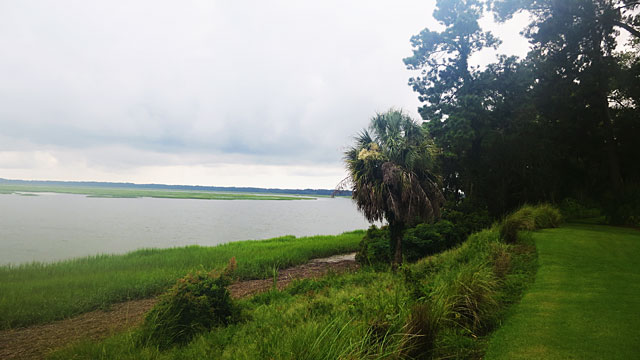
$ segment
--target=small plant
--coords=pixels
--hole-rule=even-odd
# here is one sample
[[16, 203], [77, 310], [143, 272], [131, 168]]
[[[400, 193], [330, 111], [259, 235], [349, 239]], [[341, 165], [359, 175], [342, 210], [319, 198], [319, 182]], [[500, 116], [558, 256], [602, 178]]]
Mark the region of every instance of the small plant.
[[441, 324], [442, 318], [438, 312], [434, 311], [433, 304], [428, 302], [415, 304], [411, 309], [405, 328], [404, 340], [407, 354], [411, 358], [426, 358], [432, 352]]
[[141, 330], [141, 341], [143, 345], [154, 345], [162, 349], [177, 345], [187, 344], [196, 334], [213, 329], [217, 326], [225, 326], [238, 320], [239, 310], [232, 300], [227, 287], [230, 283], [230, 275], [235, 264], [235, 259], [232, 259], [227, 269], [221, 275], [199, 271], [188, 275], [181, 279], [162, 296], [159, 301], [147, 315]]
[[452, 284], [448, 286], [448, 295], [452, 317], [452, 320], [463, 328], [473, 333], [486, 327], [489, 318], [493, 313], [497, 306], [496, 295], [496, 291], [498, 284], [494, 275], [490, 268], [484, 264], [469, 264], [461, 266], [459, 270], [454, 275], [454, 280]]

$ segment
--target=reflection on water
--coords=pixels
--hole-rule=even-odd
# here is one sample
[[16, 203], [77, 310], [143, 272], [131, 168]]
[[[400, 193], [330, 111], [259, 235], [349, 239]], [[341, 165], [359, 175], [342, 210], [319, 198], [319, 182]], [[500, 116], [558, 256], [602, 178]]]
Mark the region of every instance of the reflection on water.
[[200, 200], [137, 198], [133, 199], [91, 198], [80, 195], [42, 194], [38, 196], [0, 195], [0, 264], [15, 264], [32, 261], [52, 261], [102, 253], [121, 253], [141, 248], [157, 247], [163, 248], [195, 244], [202, 245], [214, 245], [232, 241], [269, 238], [284, 235], [303, 236], [321, 234], [336, 234], [355, 229], [366, 229], [369, 225], [350, 199], [338, 198], [334, 199], [326, 198], [304, 201], [232, 200]]

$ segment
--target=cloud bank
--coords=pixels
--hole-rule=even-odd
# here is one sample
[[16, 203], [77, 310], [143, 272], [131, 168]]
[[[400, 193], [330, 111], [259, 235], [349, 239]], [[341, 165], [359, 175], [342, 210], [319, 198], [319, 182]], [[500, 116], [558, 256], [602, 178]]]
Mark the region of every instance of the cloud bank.
[[[391, 107], [402, 108], [417, 118], [418, 98], [406, 84], [410, 75], [401, 60], [411, 53], [409, 38], [425, 27], [434, 27], [431, 1], [326, 1], [318, 2], [296, 1], [34, 1], [0, 2], [0, 177], [30, 179], [120, 181], [229, 186], [331, 188], [343, 178], [342, 152], [356, 132], [367, 125], [370, 117]], [[508, 28], [504, 46], [508, 51], [521, 53], [526, 44]], [[477, 62], [489, 61], [495, 54], [480, 55]]]

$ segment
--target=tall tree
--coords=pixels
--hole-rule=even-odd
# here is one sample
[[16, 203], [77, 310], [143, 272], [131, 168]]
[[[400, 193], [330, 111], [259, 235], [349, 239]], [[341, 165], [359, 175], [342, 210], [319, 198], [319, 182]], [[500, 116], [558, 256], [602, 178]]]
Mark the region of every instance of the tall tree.
[[350, 176], [346, 179], [352, 191], [352, 196], [358, 207], [370, 221], [387, 221], [390, 229], [391, 247], [394, 251], [393, 263], [396, 268], [402, 261], [402, 238], [405, 227], [420, 221], [432, 220], [440, 216], [440, 208], [445, 201], [438, 184], [438, 179], [433, 170], [432, 148], [425, 131], [408, 116], [399, 111], [391, 110], [371, 118], [370, 131], [364, 130], [356, 137], [356, 144], [345, 152], [345, 162]]
[[[434, 16], [446, 29], [437, 33], [426, 29], [412, 38], [413, 56], [403, 59], [410, 70], [421, 70], [421, 76], [409, 79], [423, 105], [420, 112], [435, 143], [442, 149], [441, 166], [447, 197], [464, 197], [487, 207], [496, 216], [525, 202], [558, 201], [566, 197], [588, 197], [608, 191], [617, 193], [625, 181], [640, 178], [635, 162], [639, 160], [637, 146], [631, 139], [638, 136], [640, 63], [633, 52], [616, 53], [620, 31], [629, 31], [636, 48], [640, 42], [634, 31], [640, 24], [638, 13], [640, 2], [627, 0], [488, 0], [484, 1], [438, 0]], [[505, 56], [483, 70], [469, 66], [469, 58], [473, 53], [498, 44], [498, 40], [478, 27], [478, 20], [486, 8], [487, 4], [499, 20], [506, 20], [518, 11], [529, 11], [531, 21], [524, 33], [532, 45], [532, 50], [524, 60]]]
[[480, 159], [482, 155], [481, 149], [482, 143], [487, 135], [487, 105], [484, 98], [479, 69], [469, 66], [469, 59], [475, 53], [487, 47], [495, 47], [500, 43], [491, 33], [482, 31], [478, 22], [483, 13], [483, 1], [475, 0], [438, 0], [433, 16], [445, 29], [441, 31], [434, 31], [427, 28], [411, 38], [413, 49], [413, 56], [403, 59], [409, 70], [420, 70], [420, 76], [410, 78], [409, 83], [419, 95], [419, 99], [423, 104], [419, 110], [428, 130], [443, 153], [442, 162], [445, 189], [448, 197], [475, 197], [478, 192], [477, 178], [479, 173], [483, 171]]
[[539, 65], [539, 86], [554, 89], [558, 83], [573, 83], [575, 90], [572, 96], [582, 101], [582, 107], [575, 109], [582, 114], [581, 119], [582, 125], [593, 132], [592, 137], [599, 137], [600, 145], [607, 157], [610, 189], [615, 192], [621, 188], [623, 181], [620, 165], [619, 143], [615, 133], [615, 116], [611, 107], [611, 98], [615, 90], [612, 86], [613, 79], [618, 71], [619, 65], [614, 56], [619, 33], [617, 29], [622, 28], [637, 37], [640, 33], [635, 28], [638, 18], [635, 10], [640, 6], [640, 2], [625, 0], [495, 0], [493, 5], [498, 19], [505, 19], [522, 10], [528, 11], [532, 16], [532, 21], [524, 33], [534, 47], [530, 55]]

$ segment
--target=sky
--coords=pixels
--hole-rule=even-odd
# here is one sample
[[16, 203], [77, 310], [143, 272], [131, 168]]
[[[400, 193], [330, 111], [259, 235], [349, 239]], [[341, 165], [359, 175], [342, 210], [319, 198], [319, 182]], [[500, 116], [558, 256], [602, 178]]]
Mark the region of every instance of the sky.
[[[141, 1], [0, 0], [0, 178], [37, 180], [104, 181], [219, 186], [247, 186], [281, 188], [334, 188], [346, 175], [341, 157], [356, 133], [367, 126], [371, 117], [390, 108], [402, 109], [419, 121], [417, 96], [406, 83], [413, 74], [405, 68], [402, 59], [411, 55], [410, 37], [425, 28], [440, 29], [431, 15], [436, 1], [298, 1], [229, 1]], [[518, 33], [527, 20], [524, 14], [503, 25], [484, 18], [481, 24], [503, 40], [501, 48], [475, 55], [471, 62], [480, 65], [492, 62], [497, 53], [524, 56], [529, 46]]]

